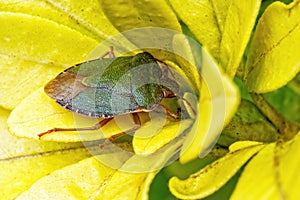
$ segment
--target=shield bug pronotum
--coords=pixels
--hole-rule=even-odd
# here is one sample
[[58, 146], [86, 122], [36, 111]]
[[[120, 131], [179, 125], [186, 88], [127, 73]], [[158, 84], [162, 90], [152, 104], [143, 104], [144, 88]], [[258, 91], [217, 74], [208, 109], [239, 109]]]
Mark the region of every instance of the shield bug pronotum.
[[[73, 112], [96, 118], [102, 118], [103, 120], [91, 127], [77, 128], [54, 128], [39, 134], [39, 137], [52, 132], [69, 131], [75, 131], [98, 130], [112, 120], [115, 116], [125, 114], [132, 114], [135, 126], [129, 130], [116, 134], [108, 139], [106, 143], [127, 133], [133, 132], [141, 127], [141, 121], [137, 113], [142, 112], [150, 112], [160, 105], [164, 107], [168, 115], [175, 119], [180, 118], [180, 109], [175, 113], [159, 103], [165, 98], [172, 98], [176, 97], [185, 101], [196, 115], [195, 111], [188, 101], [177, 94], [178, 84], [174, 78], [170, 78], [171, 71], [165, 63], [155, 58], [149, 53], [145, 52], [130, 56], [115, 57], [112, 46], [111, 50], [98, 59], [78, 64], [65, 70], [47, 84], [44, 88], [45, 93], [55, 100], [60, 105]], [[109, 58], [104, 57], [109, 56]]]

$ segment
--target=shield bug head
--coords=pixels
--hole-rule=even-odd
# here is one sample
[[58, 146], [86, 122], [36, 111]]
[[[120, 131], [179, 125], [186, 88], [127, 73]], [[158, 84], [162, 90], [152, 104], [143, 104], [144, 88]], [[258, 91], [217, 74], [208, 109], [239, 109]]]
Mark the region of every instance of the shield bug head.
[[[150, 112], [161, 106], [165, 108], [167, 114], [174, 119], [180, 118], [181, 110], [179, 107], [176, 112], [169, 110], [166, 106], [161, 103], [163, 99], [174, 98], [180, 99], [186, 102], [190, 106], [195, 116], [196, 112], [192, 106], [186, 99], [178, 96], [179, 92], [179, 86], [173, 73], [169, 66], [165, 63], [153, 57], [150, 53], [146, 52], [139, 53], [133, 56], [128, 56], [114, 57], [113, 49], [111, 47], [111, 51], [105, 54], [98, 59], [78, 64], [65, 70], [47, 84], [44, 89], [47, 95], [54, 99], [58, 104], [73, 112], [96, 118], [104, 118], [103, 120], [91, 127], [75, 128], [54, 128], [39, 134], [39, 137], [52, 132], [67, 131], [74, 131], [97, 130], [104, 126], [116, 116], [126, 114], [132, 114], [135, 126], [126, 131], [116, 134], [107, 140], [108, 142], [127, 133], [133, 132], [141, 127], [141, 121], [137, 113], [144, 112]], [[105, 58], [108, 54], [109, 58]]]

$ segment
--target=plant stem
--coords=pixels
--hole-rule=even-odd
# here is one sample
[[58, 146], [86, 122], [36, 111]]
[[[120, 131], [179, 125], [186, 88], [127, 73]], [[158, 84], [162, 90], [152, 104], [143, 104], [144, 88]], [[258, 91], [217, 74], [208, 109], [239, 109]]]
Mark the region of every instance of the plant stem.
[[277, 129], [284, 139], [290, 139], [299, 132], [300, 129], [299, 125], [288, 120], [283, 116], [269, 104], [261, 94], [251, 93], [251, 96], [253, 100], [262, 113], [270, 120]]

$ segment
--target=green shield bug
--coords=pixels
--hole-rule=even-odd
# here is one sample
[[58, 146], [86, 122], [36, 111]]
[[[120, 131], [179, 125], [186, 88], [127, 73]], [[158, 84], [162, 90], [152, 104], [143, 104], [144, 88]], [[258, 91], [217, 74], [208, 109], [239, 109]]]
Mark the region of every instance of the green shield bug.
[[[91, 127], [75, 128], [54, 128], [39, 134], [39, 137], [52, 132], [69, 131], [75, 131], [98, 130], [112, 120], [115, 116], [125, 114], [132, 114], [135, 126], [129, 130], [116, 134], [108, 139], [106, 143], [125, 134], [135, 131], [141, 127], [141, 121], [137, 113], [142, 112], [150, 112], [160, 105], [164, 107], [168, 115], [175, 119], [179, 118], [181, 110], [179, 108], [176, 113], [171, 111], [159, 103], [165, 98], [173, 98], [175, 97], [183, 99], [191, 109], [196, 116], [196, 112], [186, 99], [177, 96], [178, 83], [173, 79], [169, 77], [171, 73], [168, 66], [163, 62], [153, 57], [150, 53], [144, 52], [131, 56], [115, 57], [112, 46], [111, 50], [98, 59], [81, 63], [67, 69], [61, 73], [55, 78], [45, 85], [44, 90], [46, 94], [55, 100], [60, 105], [73, 112], [96, 118], [102, 118], [103, 120]], [[109, 56], [109, 58], [104, 57]]]

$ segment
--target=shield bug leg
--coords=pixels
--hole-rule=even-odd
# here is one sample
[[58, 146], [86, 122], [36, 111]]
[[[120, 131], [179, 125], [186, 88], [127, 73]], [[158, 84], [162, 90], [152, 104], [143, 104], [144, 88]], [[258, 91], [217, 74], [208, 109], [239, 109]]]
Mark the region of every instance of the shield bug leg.
[[115, 56], [113, 46], [110, 46], [110, 51], [106, 52], [98, 58], [101, 60], [103, 60], [108, 54], [109, 58], [115, 58]]
[[168, 109], [166, 106], [159, 104], [159, 106], [163, 107], [165, 110], [167, 115], [173, 118], [174, 119], [179, 119], [180, 118], [181, 110], [180, 108], [177, 108], [177, 112], [175, 113]]
[[39, 138], [40, 138], [45, 135], [48, 134], [55, 132], [72, 131], [84, 131], [93, 130], [97, 130], [104, 126], [105, 125], [114, 118], [106, 118], [95, 125], [90, 127], [76, 128], [54, 128], [42, 133], [38, 134]]
[[188, 100], [183, 97], [179, 98], [184, 101], [190, 108], [192, 111], [194, 115], [195, 118], [197, 114], [196, 111]]
[[132, 115], [135, 125], [134, 127], [126, 131], [113, 135], [105, 140], [105, 142], [101, 144], [99, 144], [99, 146], [101, 149], [105, 147], [105, 146], [109, 144], [116, 139], [117, 139], [127, 134], [134, 132], [140, 128], [141, 126], [141, 122], [139, 117], [137, 113], [132, 113]]

